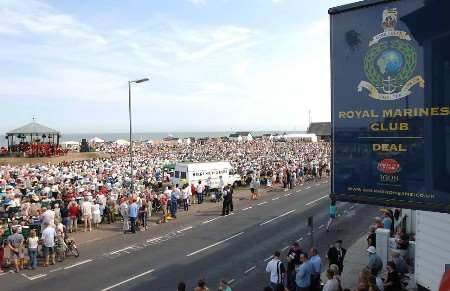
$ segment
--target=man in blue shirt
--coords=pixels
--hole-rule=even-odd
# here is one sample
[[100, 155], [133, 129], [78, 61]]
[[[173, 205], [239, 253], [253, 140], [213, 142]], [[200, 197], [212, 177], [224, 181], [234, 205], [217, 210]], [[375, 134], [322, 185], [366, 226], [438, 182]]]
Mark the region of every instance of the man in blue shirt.
[[138, 214], [138, 206], [136, 202], [136, 199], [133, 199], [132, 205], [131, 203], [128, 208], [128, 213], [130, 221], [131, 227], [131, 232], [134, 233], [136, 232], [136, 221]]
[[310, 291], [311, 284], [312, 266], [306, 254], [302, 253], [300, 256], [301, 265], [298, 268], [298, 270], [296, 274], [296, 279], [295, 279], [297, 287], [297, 291]]
[[389, 216], [387, 212], [385, 212], [384, 215], [383, 222], [382, 220], [383, 226], [383, 228], [386, 229], [391, 230], [392, 226], [392, 220], [390, 216]]
[[310, 290], [312, 291], [316, 290], [320, 290], [320, 276], [322, 268], [322, 262], [320, 257], [316, 248], [311, 248], [310, 253], [310, 261], [312, 268], [312, 279], [311, 286]]

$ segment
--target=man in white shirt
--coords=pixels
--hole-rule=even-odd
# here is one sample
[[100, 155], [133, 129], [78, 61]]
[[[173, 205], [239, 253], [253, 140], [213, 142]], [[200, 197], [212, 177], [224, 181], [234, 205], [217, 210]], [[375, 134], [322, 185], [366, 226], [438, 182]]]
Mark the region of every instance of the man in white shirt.
[[123, 219], [123, 229], [124, 233], [128, 231], [129, 230], [129, 226], [128, 209], [128, 204], [126, 199], [122, 197], [122, 201], [119, 207], [119, 211]]
[[45, 225], [54, 225], [55, 213], [51, 210], [45, 207], [41, 209], [43, 210], [43, 212], [40, 216], [41, 224], [41, 230], [42, 232], [45, 228]]
[[45, 259], [45, 268], [47, 265], [48, 267], [50, 255], [51, 257], [52, 265], [55, 264], [55, 254], [54, 250], [55, 242], [55, 237], [56, 235], [55, 228], [47, 223], [44, 223], [44, 230], [43, 230], [41, 238], [43, 246], [43, 251]]
[[203, 198], [204, 186], [201, 182], [201, 179], [198, 183], [197, 187], [196, 188], [198, 203], [198, 204], [202, 204], [203, 202]]
[[266, 272], [271, 274], [270, 275], [270, 284], [273, 290], [278, 290], [278, 286], [280, 285], [284, 285], [284, 279], [286, 275], [286, 271], [283, 263], [279, 260], [280, 255], [280, 251], [275, 251], [274, 255], [271, 261], [268, 262], [266, 268]]
[[209, 175], [206, 181], [205, 190], [205, 191], [206, 196], [209, 196], [209, 193], [212, 188], [212, 183], [211, 178]]
[[84, 199], [84, 201], [81, 206], [82, 218], [84, 222], [84, 232], [86, 232], [89, 227], [89, 231], [91, 231], [92, 212], [92, 203], [90, 202], [88, 197], [86, 196]]

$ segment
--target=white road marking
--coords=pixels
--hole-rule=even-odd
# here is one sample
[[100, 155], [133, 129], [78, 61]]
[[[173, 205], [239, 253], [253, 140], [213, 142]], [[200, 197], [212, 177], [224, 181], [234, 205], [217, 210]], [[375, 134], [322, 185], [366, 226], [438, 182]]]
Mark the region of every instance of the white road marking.
[[257, 204], [259, 206], [269, 203], [266, 201], [262, 202]]
[[263, 261], [266, 262], [272, 259], [273, 257], [273, 255], [270, 256]]
[[310, 186], [309, 186], [304, 189], [310, 189], [312, 187]]
[[309, 202], [304, 205], [308, 206], [325, 198], [329, 197], [329, 195], [325, 195], [325, 196], [319, 198], [315, 200]]
[[250, 268], [245, 271], [244, 270], [244, 275], [245, 275], [252, 271], [256, 269], [256, 266], [254, 266]]
[[212, 219], [207, 220], [202, 222], [202, 224], [204, 224], [212, 222], [223, 217], [224, 216], [220, 216], [216, 217]]
[[240, 233], [234, 235], [226, 239], [220, 241], [208, 246], [201, 249], [188, 254], [185, 256], [189, 257], [204, 251], [219, 245], [230, 240], [239, 236], [243, 234], [244, 234], [244, 232], [240, 232]]
[[320, 183], [317, 183], [314, 185], [319, 186], [320, 186]]
[[193, 228], [193, 226], [189, 226], [187, 227], [186, 227], [182, 229], [177, 231], [177, 233], [179, 233], [189, 230]]
[[157, 241], [163, 238], [161, 235], [160, 237], [158, 237], [146, 240], [147, 243], [149, 243]]
[[287, 250], [290, 246], [289, 245], [283, 248], [282, 247], [282, 251], [283, 251]]
[[241, 210], [243, 210], [244, 211], [250, 209], [252, 209], [252, 206], [248, 206], [250, 207], [247, 207]]
[[57, 268], [53, 270], [48, 271], [51, 272], [49, 273], [56, 272], [64, 269], [62, 267], [58, 267], [60, 268]]
[[295, 192], [298, 193], [302, 191], [302, 189], [300, 189]]
[[318, 229], [320, 229], [326, 226], [323, 224], [318, 227]]
[[154, 272], [154, 269], [152, 269], [150, 270], [135, 276], [123, 281], [111, 286], [101, 290], [101, 291], [105, 291], [110, 290], [116, 287], [121, 285], [138, 278], [148, 274]]
[[301, 238], [297, 239], [297, 242], [299, 242], [303, 240], [303, 237], [299, 237]]
[[295, 211], [296, 210], [291, 210], [287, 212], [276, 217], [266, 221], [260, 224], [260, 226], [262, 226], [275, 220], [290, 214], [291, 213]]
[[116, 254], [121, 252], [130, 253], [126, 251], [133, 248], [134, 247], [130, 246], [119, 250], [110, 252], [111, 255]]
[[83, 261], [82, 261], [72, 265], [64, 267], [64, 270], [70, 269], [77, 266], [93, 261], [92, 259], [88, 259]]
[[342, 214], [338, 214], [337, 217], [340, 217], [341, 215]]
[[25, 275], [27, 274], [22, 274], [22, 276], [23, 276], [30, 280], [34, 280], [44, 277], [48, 276], [45, 274], [39, 274], [34, 276], [30, 276], [32, 277]]
[[348, 208], [351, 210], [355, 208], [356, 207], [353, 205]]
[[273, 201], [280, 199], [280, 197], [274, 197], [276, 198], [272, 198], [272, 202]]
[[308, 231], [307, 236], [311, 236], [312, 234], [313, 233], [309, 232]]
[[286, 197], [287, 197], [291, 195], [293, 193], [288, 193], [283, 196]]
[[235, 279], [232, 279], [227, 282], [228, 285], [232, 285], [235, 281]]

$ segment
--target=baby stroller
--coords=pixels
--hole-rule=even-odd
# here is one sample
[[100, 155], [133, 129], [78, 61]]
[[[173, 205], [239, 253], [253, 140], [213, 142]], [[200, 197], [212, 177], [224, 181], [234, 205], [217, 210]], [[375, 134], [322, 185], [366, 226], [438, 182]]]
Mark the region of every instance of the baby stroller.
[[223, 200], [223, 196], [221, 191], [214, 191], [216, 192], [212, 192], [211, 197], [211, 201], [214, 202], [218, 203], [219, 202]]
[[160, 199], [154, 199], [152, 202], [152, 207], [153, 213], [157, 213], [161, 211], [162, 210], [162, 206], [160, 201], [158, 200]]

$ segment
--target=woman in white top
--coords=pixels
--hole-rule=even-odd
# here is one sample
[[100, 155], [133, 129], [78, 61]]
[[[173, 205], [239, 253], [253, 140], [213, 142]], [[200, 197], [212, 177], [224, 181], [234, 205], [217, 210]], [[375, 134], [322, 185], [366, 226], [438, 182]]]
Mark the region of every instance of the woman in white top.
[[96, 203], [92, 205], [92, 222], [94, 223], [94, 227], [96, 227], [97, 228], [99, 223], [101, 222], [100, 207], [101, 206], [97, 203]]
[[36, 234], [36, 232], [34, 229], [30, 231], [30, 236], [28, 239], [28, 253], [30, 261], [29, 260], [30, 266], [29, 264], [29, 269], [35, 269], [37, 266], [37, 255], [38, 243], [39, 239]]

